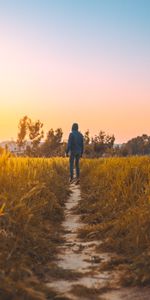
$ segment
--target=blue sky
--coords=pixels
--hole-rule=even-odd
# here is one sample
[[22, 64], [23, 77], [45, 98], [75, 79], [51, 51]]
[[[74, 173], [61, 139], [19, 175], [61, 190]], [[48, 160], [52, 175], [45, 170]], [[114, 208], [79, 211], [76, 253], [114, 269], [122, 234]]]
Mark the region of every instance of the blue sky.
[[[0, 138], [16, 135], [17, 122], [15, 118], [27, 114], [34, 118], [38, 118], [47, 124], [47, 128], [62, 126], [67, 135], [72, 120], [80, 123], [82, 131], [90, 128], [93, 133], [101, 129], [115, 134], [118, 141], [123, 141], [134, 135], [141, 134], [147, 130], [149, 120], [147, 112], [149, 107], [150, 91], [150, 1], [146, 0], [55, 0], [44, 0], [40, 1], [30, 0], [22, 1], [6, 0], [0, 2], [0, 63], [2, 67], [0, 73], [0, 81], [2, 88], [0, 98], [3, 103], [1, 113], [5, 115], [8, 107], [13, 107], [10, 112], [10, 126], [7, 126], [7, 118], [0, 123], [1, 128], [7, 127]], [[63, 113], [59, 111], [58, 107], [63, 107]], [[38, 103], [36, 109], [34, 103]]]

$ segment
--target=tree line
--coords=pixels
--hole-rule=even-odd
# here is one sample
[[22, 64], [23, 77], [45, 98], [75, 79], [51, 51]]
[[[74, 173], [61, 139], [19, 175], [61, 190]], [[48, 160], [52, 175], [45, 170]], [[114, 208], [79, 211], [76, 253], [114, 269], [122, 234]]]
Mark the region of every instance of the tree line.
[[[24, 155], [34, 157], [42, 157], [61, 156], [65, 156], [66, 143], [63, 139], [63, 132], [61, 128], [57, 128], [55, 131], [52, 127], [44, 136], [43, 124], [40, 120], [32, 121], [28, 116], [24, 116], [19, 122], [18, 129], [17, 144], [20, 151], [21, 155]], [[144, 134], [141, 136], [136, 137], [121, 145], [115, 145], [115, 136], [113, 135], [107, 134], [103, 131], [101, 129], [97, 135], [91, 136], [88, 129], [84, 134], [84, 157], [101, 157], [118, 156], [141, 155], [150, 155], [150, 136]]]

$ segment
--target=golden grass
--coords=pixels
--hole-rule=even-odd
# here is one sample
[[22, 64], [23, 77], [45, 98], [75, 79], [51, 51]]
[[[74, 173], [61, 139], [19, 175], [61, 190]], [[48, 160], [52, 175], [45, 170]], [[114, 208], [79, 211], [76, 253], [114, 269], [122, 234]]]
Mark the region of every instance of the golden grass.
[[56, 158], [47, 159], [37, 158], [18, 158], [10, 157], [10, 155], [5, 154], [0, 157], [0, 299], [53, 299], [54, 293], [46, 289], [44, 283], [46, 273], [47, 263], [53, 260], [56, 254], [56, 247], [61, 241], [60, 233], [61, 227], [61, 222], [63, 219], [63, 210], [64, 202], [68, 194], [68, 163], [66, 159]]
[[103, 247], [105, 250], [114, 251], [125, 256], [129, 260], [130, 270], [127, 275], [126, 280], [128, 283], [143, 284], [149, 284], [150, 280], [150, 157], [130, 157], [128, 158], [119, 158], [84, 160], [82, 164], [82, 178], [81, 182], [82, 196], [82, 200], [79, 206], [79, 210], [86, 225], [80, 232], [80, 236], [87, 238], [94, 238], [103, 239]]

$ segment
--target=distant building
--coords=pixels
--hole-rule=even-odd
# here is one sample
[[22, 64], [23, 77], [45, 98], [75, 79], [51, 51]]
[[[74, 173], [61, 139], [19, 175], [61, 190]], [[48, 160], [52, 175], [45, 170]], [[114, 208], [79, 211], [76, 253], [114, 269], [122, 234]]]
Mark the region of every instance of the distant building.
[[27, 146], [31, 144], [31, 142], [26, 142], [26, 144], [24, 146], [20, 147], [19, 147], [15, 141], [4, 141], [0, 143], [0, 146], [5, 149], [7, 148], [11, 153], [18, 155], [20, 155], [24, 153], [27, 147]]
[[115, 144], [114, 143], [113, 148], [117, 148], [117, 147], [121, 148], [122, 144]]

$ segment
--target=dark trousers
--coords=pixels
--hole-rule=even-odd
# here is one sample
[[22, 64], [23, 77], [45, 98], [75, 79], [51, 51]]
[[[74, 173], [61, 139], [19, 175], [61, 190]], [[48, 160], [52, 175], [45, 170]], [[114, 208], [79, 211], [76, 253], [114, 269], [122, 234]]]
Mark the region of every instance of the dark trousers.
[[70, 157], [70, 178], [73, 179], [73, 174], [74, 164], [75, 162], [76, 177], [79, 178], [80, 174], [80, 168], [79, 164], [80, 158], [80, 154], [71, 154]]

